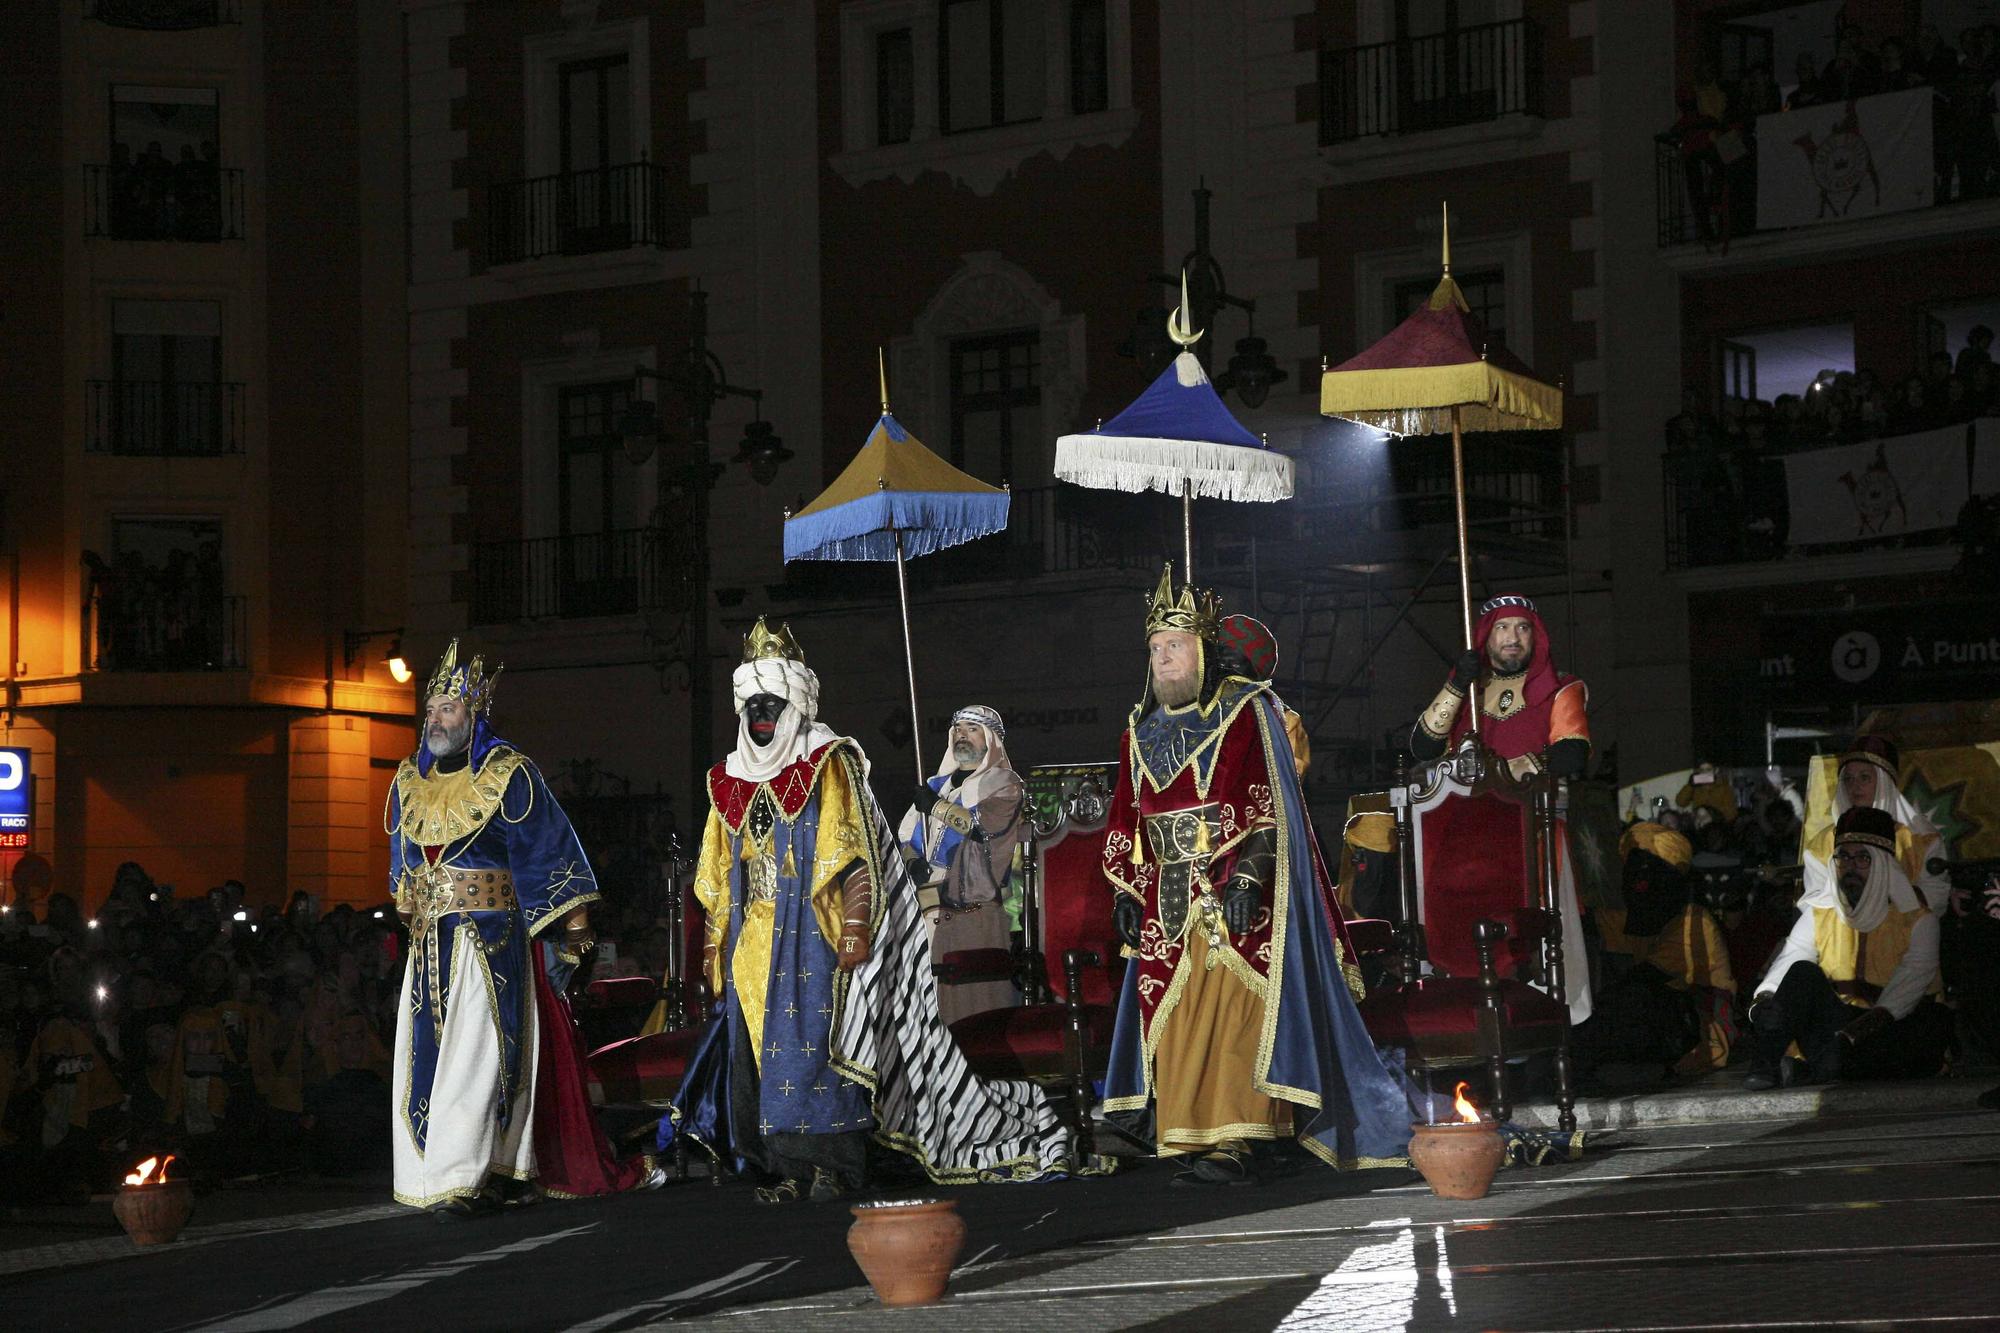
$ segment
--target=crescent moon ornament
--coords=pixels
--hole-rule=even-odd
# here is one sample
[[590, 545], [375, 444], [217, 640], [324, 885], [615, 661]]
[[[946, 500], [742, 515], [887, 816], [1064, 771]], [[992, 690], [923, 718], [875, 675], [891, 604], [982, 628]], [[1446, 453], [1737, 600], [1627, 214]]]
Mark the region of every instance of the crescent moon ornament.
[[1178, 310], [1170, 314], [1168, 331], [1170, 339], [1185, 350], [1193, 347], [1205, 335], [1205, 330], [1190, 332], [1191, 323], [1186, 274], [1184, 269], [1181, 274], [1181, 302]]

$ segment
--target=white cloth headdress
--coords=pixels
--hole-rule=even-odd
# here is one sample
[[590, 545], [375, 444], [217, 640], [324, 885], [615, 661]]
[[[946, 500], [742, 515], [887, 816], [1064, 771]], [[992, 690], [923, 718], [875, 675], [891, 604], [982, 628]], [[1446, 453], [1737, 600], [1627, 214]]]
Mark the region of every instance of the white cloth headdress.
[[[953, 717], [953, 724], [968, 723], [981, 729], [986, 739], [986, 752], [979, 763], [960, 786], [957, 794], [961, 804], [973, 809], [996, 782], [1015, 780], [1004, 744], [1005, 728], [998, 711], [984, 705], [970, 705], [957, 711]], [[958, 769], [948, 735], [937, 776], [943, 777], [956, 773]]]
[[[814, 750], [838, 736], [816, 720], [820, 685], [816, 674], [801, 662], [784, 657], [766, 657], [740, 664], [732, 675], [734, 706], [739, 717], [738, 742], [724, 764], [729, 776], [751, 782], [766, 782]], [[784, 699], [788, 705], [780, 714], [771, 741], [761, 746], [753, 741], [744, 711], [750, 698], [764, 693]]]

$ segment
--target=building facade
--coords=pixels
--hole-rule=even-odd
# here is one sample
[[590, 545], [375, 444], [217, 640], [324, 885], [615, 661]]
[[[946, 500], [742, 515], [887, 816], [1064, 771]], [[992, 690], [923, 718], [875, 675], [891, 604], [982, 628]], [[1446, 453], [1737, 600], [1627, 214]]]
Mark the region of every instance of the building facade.
[[403, 622], [407, 529], [404, 138], [401, 13], [388, 2], [271, 7], [256, 0], [67, 0], [6, 8], [0, 46], [16, 127], [1, 150], [13, 194], [0, 240], [6, 304], [1, 547], [9, 566], [4, 744], [32, 752], [33, 818], [28, 844], [0, 853], [0, 876], [12, 881], [21, 856], [48, 862], [54, 888], [94, 905], [126, 859], [187, 894], [236, 878], [264, 903], [296, 890], [330, 901], [379, 902], [386, 869], [379, 815], [393, 762], [412, 748], [411, 692], [384, 665]]

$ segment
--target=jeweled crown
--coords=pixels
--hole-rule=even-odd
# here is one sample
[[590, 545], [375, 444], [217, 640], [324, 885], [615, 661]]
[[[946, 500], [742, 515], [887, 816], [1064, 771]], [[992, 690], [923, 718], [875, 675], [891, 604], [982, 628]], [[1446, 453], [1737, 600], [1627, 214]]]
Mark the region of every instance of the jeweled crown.
[[1213, 592], [1183, 586], [1176, 597], [1173, 585], [1171, 562], [1164, 566], [1160, 581], [1150, 600], [1145, 626], [1146, 637], [1164, 630], [1185, 632], [1207, 640], [1214, 640], [1219, 634], [1219, 601]]
[[788, 624], [783, 624], [773, 633], [761, 616], [745, 637], [742, 661], [746, 663], [769, 659], [787, 659], [804, 664], [803, 652], [791, 634]]
[[474, 715], [484, 712], [490, 704], [494, 685], [504, 666], [495, 668], [490, 675], [484, 671], [483, 656], [475, 655], [465, 666], [458, 663], [458, 640], [453, 638], [431, 674], [423, 696], [426, 701], [441, 696], [462, 699]]

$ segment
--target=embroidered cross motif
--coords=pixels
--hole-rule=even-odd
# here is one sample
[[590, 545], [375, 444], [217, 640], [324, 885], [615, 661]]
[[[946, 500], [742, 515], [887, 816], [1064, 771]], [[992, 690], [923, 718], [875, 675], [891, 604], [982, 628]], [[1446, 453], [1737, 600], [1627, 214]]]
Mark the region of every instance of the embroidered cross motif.
[[769, 1135], [773, 1131], [774, 1127], [767, 1119], [760, 1120], [760, 1132], [765, 1135]]
[[786, 970], [780, 969], [775, 976], [775, 980], [782, 982], [788, 974]]
[[816, 1047], [808, 1040], [801, 1048], [802, 1054], [809, 1058], [816, 1054]]
[[815, 1083], [810, 1090], [816, 1094], [825, 1094], [831, 1090], [824, 1081], [820, 1081]]
[[810, 971], [802, 970], [798, 974], [799, 980], [802, 982], [810, 981], [813, 975]]
[[806, 1119], [802, 1118], [798, 1124], [797, 1128], [798, 1132], [803, 1133], [809, 1132], [809, 1123]]
[[799, 1011], [796, 1004], [788, 1003], [785, 1012], [788, 1017], [795, 1017]]
[[830, 1005], [824, 1005], [817, 1011], [823, 1015], [831, 1015], [833, 1011]]
[[781, 1054], [782, 1048], [779, 1044], [774, 1041], [767, 1048], [767, 1054], [773, 1057], [775, 1057]]
[[795, 1091], [795, 1087], [788, 1078], [780, 1086], [780, 1090], [782, 1094], [788, 1097]]

